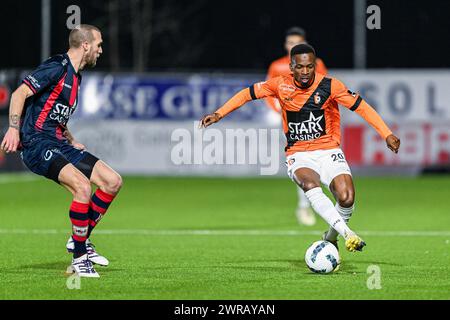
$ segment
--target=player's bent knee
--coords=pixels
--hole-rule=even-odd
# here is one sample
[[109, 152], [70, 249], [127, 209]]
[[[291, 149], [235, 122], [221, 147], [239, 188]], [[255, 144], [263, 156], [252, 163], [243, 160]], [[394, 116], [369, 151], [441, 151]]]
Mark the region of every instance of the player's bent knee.
[[354, 192], [350, 190], [345, 190], [347, 191], [340, 192], [338, 195], [338, 199], [337, 199], [340, 206], [346, 208], [352, 207], [354, 203]]
[[304, 192], [306, 192], [310, 190], [315, 188], [320, 187], [320, 178], [318, 174], [314, 171], [312, 169], [304, 168], [299, 168], [294, 172], [293, 179]]
[[310, 190], [321, 186], [318, 183], [310, 181], [306, 181], [301, 183], [301, 188], [302, 188], [304, 192], [306, 192]]
[[122, 177], [118, 174], [116, 173], [109, 179], [107, 188], [108, 188], [109, 193], [113, 194], [117, 194], [120, 190], [123, 184], [123, 182]]
[[101, 183], [102, 184], [98, 184], [99, 187], [108, 194], [115, 195], [119, 192], [121, 188], [123, 183], [122, 178], [120, 175], [113, 171], [113, 172], [108, 174]]

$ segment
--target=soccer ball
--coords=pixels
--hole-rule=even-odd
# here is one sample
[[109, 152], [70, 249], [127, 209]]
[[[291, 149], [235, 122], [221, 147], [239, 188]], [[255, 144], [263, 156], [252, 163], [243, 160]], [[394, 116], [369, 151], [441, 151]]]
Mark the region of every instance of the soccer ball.
[[328, 241], [324, 241], [320, 240], [313, 243], [307, 250], [305, 256], [305, 261], [308, 267], [312, 272], [319, 273], [329, 273], [338, 269], [340, 263], [340, 259], [338, 251], [334, 245]]

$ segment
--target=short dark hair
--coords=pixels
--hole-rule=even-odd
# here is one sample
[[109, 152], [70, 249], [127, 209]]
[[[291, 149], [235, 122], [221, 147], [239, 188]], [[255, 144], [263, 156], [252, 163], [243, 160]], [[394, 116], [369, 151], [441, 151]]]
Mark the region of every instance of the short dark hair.
[[295, 35], [300, 36], [304, 38], [306, 38], [306, 33], [304, 29], [296, 26], [292, 26], [294, 27], [290, 27], [286, 32], [286, 37], [288, 36]]
[[72, 48], [79, 48], [84, 41], [91, 42], [94, 40], [94, 36], [92, 32], [93, 30], [100, 32], [100, 30], [96, 27], [92, 25], [85, 24], [81, 24], [72, 29], [69, 35], [69, 47]]
[[298, 54], [313, 53], [315, 57], [316, 55], [315, 49], [310, 45], [305, 43], [301, 43], [303, 44], [299, 44], [293, 47], [290, 52], [290, 56], [291, 58], [295, 55]]

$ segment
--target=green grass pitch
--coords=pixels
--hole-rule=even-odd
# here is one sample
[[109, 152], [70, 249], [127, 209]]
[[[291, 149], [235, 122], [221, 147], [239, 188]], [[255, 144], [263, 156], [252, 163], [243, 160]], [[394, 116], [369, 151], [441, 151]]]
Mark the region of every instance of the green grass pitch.
[[[97, 267], [101, 279], [81, 279], [80, 290], [68, 290], [64, 272], [71, 258], [65, 251], [65, 244], [71, 229], [67, 211], [71, 200], [67, 192], [44, 178], [25, 176], [0, 175], [1, 218], [0, 223], [0, 299], [286, 299], [450, 299], [450, 177], [393, 178], [356, 178], [356, 210], [349, 225], [361, 234], [368, 244], [362, 253], [346, 253], [340, 240], [342, 263], [339, 272], [327, 275], [312, 274], [304, 263], [304, 254], [308, 246], [320, 237], [326, 226], [323, 220], [313, 227], [298, 226], [295, 219], [296, 193], [294, 185], [286, 178], [148, 178], [126, 177], [121, 193], [91, 237], [99, 252], [108, 257], [111, 263], [107, 268]], [[381, 289], [368, 289], [367, 280], [373, 275], [366, 270], [373, 265], [380, 267]]]

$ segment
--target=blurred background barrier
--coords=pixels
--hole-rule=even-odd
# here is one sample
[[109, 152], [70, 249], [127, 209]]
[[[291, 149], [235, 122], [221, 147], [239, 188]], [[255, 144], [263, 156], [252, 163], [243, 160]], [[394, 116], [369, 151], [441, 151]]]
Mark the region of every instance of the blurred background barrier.
[[[221, 123], [206, 130], [198, 130], [196, 121], [203, 115], [214, 111], [235, 93], [253, 83], [264, 80], [264, 75], [252, 74], [187, 74], [179, 73], [134, 75], [86, 72], [83, 78], [78, 106], [69, 126], [75, 137], [86, 145], [93, 152], [124, 174], [175, 175], [285, 175], [284, 152], [285, 139], [281, 129], [280, 116], [266, 106], [264, 100], [253, 101], [245, 105]], [[422, 171], [445, 170], [450, 162], [450, 93], [447, 89], [450, 85], [450, 71], [422, 70], [410, 70], [356, 71], [332, 70], [330, 74], [342, 80], [350, 90], [360, 93], [380, 114], [402, 140], [402, 149], [398, 156], [389, 151], [376, 132], [356, 114], [341, 107], [342, 127], [342, 147], [353, 170], [363, 174], [379, 173], [414, 174]], [[8, 102], [12, 90], [16, 87], [24, 72], [2, 71], [0, 75], [0, 101], [2, 116], [2, 129], [6, 126]], [[17, 156], [1, 155], [1, 170], [19, 170], [23, 168]]]

